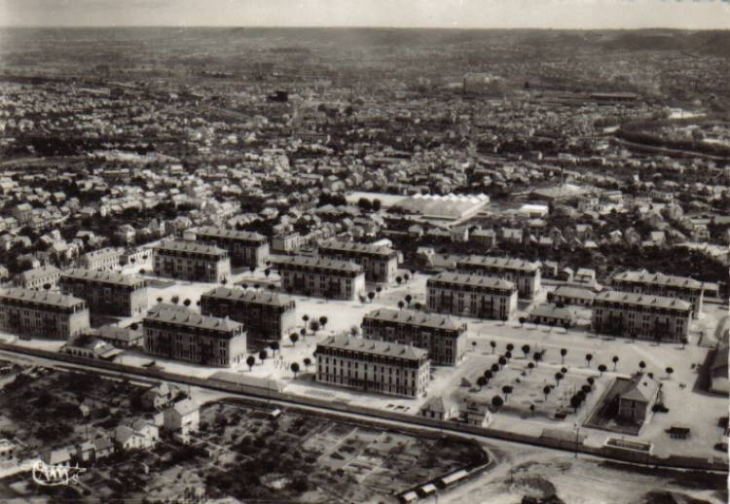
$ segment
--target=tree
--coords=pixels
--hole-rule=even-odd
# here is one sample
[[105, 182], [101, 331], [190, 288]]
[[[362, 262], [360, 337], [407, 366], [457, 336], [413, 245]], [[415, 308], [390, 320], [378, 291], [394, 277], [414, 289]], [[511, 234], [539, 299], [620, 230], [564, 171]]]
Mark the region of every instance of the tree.
[[519, 321], [521, 327], [524, 326], [525, 321], [526, 323], [526, 318], [524, 317], [519, 317], [518, 321]]
[[536, 365], [532, 362], [529, 362], [527, 366], [529, 370], [530, 374]]
[[264, 349], [259, 352], [259, 360], [260, 358], [262, 365], [268, 357], [268, 354], [266, 350]]
[[567, 374], [568, 370], [566, 367], [562, 367], [560, 371], [560, 372], [564, 374], [563, 375]]
[[409, 280], [410, 278], [410, 277], [409, 273], [405, 273], [403, 276], [404, 279], [407, 284]]
[[276, 355], [276, 351], [280, 351], [280, 343], [277, 341], [275, 341], [271, 343], [270, 347], [272, 350], [274, 355]]
[[542, 353], [538, 351], [535, 351], [533, 355], [533, 359], [535, 363], [536, 368], [537, 367], [540, 360], [541, 362], [542, 358]]
[[255, 272], [256, 268], [256, 266], [255, 265], [251, 265], [249, 268], [250, 272], [253, 273]]
[[139, 327], [139, 324], [135, 322], [129, 326], [132, 331], [137, 331]]
[[587, 367], [590, 367], [590, 364], [593, 358], [593, 355], [589, 353], [585, 355], [585, 358]]
[[483, 387], [487, 385], [488, 381], [487, 380], [484, 376], [480, 376], [477, 380], [477, 385], [479, 386], [479, 390], [481, 391]]
[[640, 372], [643, 373], [645, 368], [646, 368], [646, 364], [643, 360], [639, 362], [639, 364]]
[[357, 205], [361, 211], [367, 213], [371, 211], [372, 209], [372, 204], [370, 200], [366, 198], [362, 197], [358, 200], [358, 201]]
[[526, 344], [522, 346], [521, 349], [523, 353], [525, 358], [527, 358], [531, 350], [530, 345]]
[[382, 291], [383, 290], [381, 286], [377, 286], [376, 288], [376, 292], [379, 299], [379, 296]]
[[319, 323], [323, 329], [325, 328], [328, 322], [328, 317], [326, 316], [320, 316], [319, 321]]
[[249, 355], [246, 361], [246, 362], [249, 367], [249, 371], [251, 371], [253, 366], [255, 365], [256, 359], [253, 355]]
[[477, 343], [477, 341], [472, 341], [473, 352], [474, 351], [476, 351]]
[[674, 371], [672, 367], [667, 367], [665, 371], [670, 379]]
[[514, 349], [514, 345], [510, 343], [506, 345], [506, 350], [510, 352], [512, 352]]
[[493, 373], [497, 373], [500, 369], [500, 368], [499, 364], [496, 363], [491, 366], [491, 370]]
[[405, 305], [404, 301], [400, 300], [402, 301], [398, 301], [398, 306], [401, 311], [403, 309]]
[[504, 400], [507, 401], [509, 394], [511, 394], [513, 391], [513, 387], [509, 385], [505, 385], [502, 387], [502, 391], [504, 395]]
[[298, 363], [296, 362], [295, 362], [291, 364], [290, 368], [294, 375], [295, 380], [300, 369], [300, 367]]
[[310, 321], [310, 329], [313, 333], [314, 335], [320, 328], [320, 324], [318, 321], [314, 320], [312, 321]]
[[191, 304], [191, 300], [189, 299], [185, 299], [183, 303], [185, 307], [189, 307]]
[[494, 374], [490, 369], [488, 369], [484, 371], [483, 376], [486, 378], [487, 382], [487, 383], [493, 378]]
[[400, 286], [402, 284], [403, 280], [404, 279], [400, 276], [397, 276], [396, 279], [397, 284]]
[[419, 302], [415, 302], [414, 305], [414, 309], [418, 311], [420, 311], [422, 307], [422, 304]]
[[685, 347], [688, 342], [687, 338], [682, 337], [684, 338], [681, 339], [682, 349], [685, 349]]
[[350, 333], [352, 337], [356, 337], [358, 336], [360, 332], [360, 328], [356, 325], [352, 325], [350, 329]]
[[564, 359], [568, 352], [567, 349], [563, 348], [562, 347], [560, 351], [561, 359], [561, 365], [564, 364]]
[[546, 385], [543, 389], [543, 393], [545, 397], [545, 401], [547, 401], [548, 396], [552, 390], [552, 387], [548, 385]]
[[529, 407], [530, 412], [531, 416], [533, 415], [536, 408], [534, 403], [531, 403]]
[[562, 373], [558, 372], [556, 372], [554, 376], [556, 381], [556, 387], [559, 386], [560, 381], [564, 378], [564, 375]]
[[495, 395], [492, 399], [492, 405], [496, 408], [500, 408], [504, 403], [504, 402], [501, 396], [497, 395]]
[[52, 285], [50, 283], [46, 283], [44, 284], [43, 285], [43, 289], [47, 291], [51, 289]]
[[267, 278], [269, 277], [271, 273], [271, 269], [270, 268], [266, 268], [264, 271], [265, 277]]
[[507, 359], [503, 356], [500, 356], [498, 360], [498, 362], [501, 370], [507, 363]]
[[614, 356], [612, 359], [613, 365], [613, 371], [615, 372], [617, 369], [617, 365], [619, 361], [619, 357], [618, 356]]
[[180, 299], [181, 298], [177, 295], [173, 295], [171, 298], [171, 302], [176, 305], [179, 303]]
[[492, 349], [492, 354], [494, 354], [496, 349], [497, 344], [496, 343], [493, 339], [491, 342], [490, 340], [490, 345]]
[[158, 303], [162, 303], [163, 302], [163, 298], [162, 297], [158, 297], [157, 300]]
[[592, 391], [592, 387], [590, 385], [586, 384], [584, 384], [581, 388], [582, 391], [586, 394], [590, 393]]
[[512, 358], [512, 353], [509, 351], [507, 351], [504, 356], [508, 360]]
[[607, 371], [607, 369], [606, 365], [602, 364], [601, 363], [598, 367], [598, 368], [599, 371], [602, 377], [603, 373]]
[[588, 384], [592, 387], [594, 385], [595, 381], [596, 380], [592, 377], [588, 377], [586, 380], [587, 384]]
[[304, 358], [303, 361], [304, 365], [307, 370], [312, 363], [312, 361], [311, 359], [307, 357], [308, 358]]
[[404, 298], [409, 308], [412, 300], [412, 296], [409, 294], [407, 294]]
[[295, 346], [297, 341], [299, 340], [299, 335], [295, 332], [294, 332], [290, 334], [290, 339], [292, 343], [293, 346]]
[[577, 409], [581, 406], [582, 401], [578, 395], [576, 394], [571, 397], [570, 402], [571, 406], [574, 408], [574, 412], [577, 413]]
[[369, 292], [368, 292], [367, 296], [371, 303], [372, 303], [373, 300], [375, 296], [375, 292], [371, 291]]

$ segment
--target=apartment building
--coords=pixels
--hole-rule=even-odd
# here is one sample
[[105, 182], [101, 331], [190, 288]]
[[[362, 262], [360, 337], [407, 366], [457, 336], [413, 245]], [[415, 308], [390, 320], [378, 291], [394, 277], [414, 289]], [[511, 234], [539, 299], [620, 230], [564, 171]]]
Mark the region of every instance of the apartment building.
[[346, 334], [329, 337], [318, 344], [315, 353], [317, 364], [317, 381], [326, 384], [356, 389], [369, 392], [417, 398], [424, 395], [430, 379], [430, 361], [426, 350], [407, 345], [352, 337]]
[[285, 291], [310, 296], [338, 299], [355, 300], [359, 294], [365, 293], [365, 275], [361, 266], [349, 261], [315, 258], [304, 256], [290, 256], [277, 259], [273, 261], [280, 274], [282, 287]]
[[26, 289], [33, 289], [38, 290], [45, 289], [47, 285], [49, 290], [56, 288], [62, 272], [57, 268], [51, 265], [38, 267], [21, 273], [16, 277], [16, 282], [19, 287]]
[[508, 319], [514, 315], [517, 308], [517, 288], [513, 282], [499, 278], [479, 275], [468, 275], [450, 272], [443, 272], [427, 280], [427, 306], [432, 312], [447, 313], [457, 315], [503, 320]]
[[74, 269], [62, 273], [59, 284], [62, 292], [73, 295], [86, 300], [92, 313], [126, 317], [146, 312], [148, 306], [147, 293], [144, 279], [133, 275], [123, 275], [115, 272], [84, 269]]
[[385, 309], [378, 309], [366, 314], [363, 319], [362, 326], [363, 338], [409, 345], [428, 350], [431, 363], [441, 365], [456, 365], [462, 360], [467, 349], [467, 324], [456, 324], [452, 319], [447, 316], [407, 310]]
[[89, 252], [81, 256], [80, 261], [80, 265], [84, 268], [90, 270], [97, 270], [112, 271], [117, 269], [120, 265], [122, 256], [124, 251], [120, 248], [105, 248]]
[[13, 288], [0, 293], [0, 327], [3, 331], [19, 335], [23, 339], [37, 337], [66, 340], [83, 333], [89, 329], [90, 325], [89, 311], [84, 300], [79, 298], [54, 292], [41, 291], [19, 288]]
[[480, 275], [508, 280], [515, 285], [521, 298], [532, 299], [539, 293], [541, 286], [541, 267], [540, 263], [511, 258], [495, 257], [472, 255], [465, 259], [457, 262], [456, 269], [459, 273], [474, 275]]
[[159, 304], [150, 310], [144, 321], [144, 348], [146, 353], [155, 357], [161, 357], [209, 366], [229, 367], [246, 359], [246, 333], [241, 323], [232, 320], [201, 315], [181, 306], [166, 304]]
[[398, 263], [398, 253], [390, 247], [334, 240], [320, 243], [318, 250], [318, 256], [325, 258], [354, 262], [363, 268], [366, 281], [376, 283], [393, 283], [397, 275]]
[[600, 333], [649, 339], [679, 342], [687, 338], [691, 319], [692, 307], [691, 303], [680, 299], [642, 294], [613, 291], [605, 291], [596, 296], [593, 303], [592, 328], [596, 333]]
[[296, 304], [294, 300], [287, 296], [267, 292], [219, 287], [207, 292], [201, 296], [200, 301], [201, 312], [206, 315], [224, 318], [228, 317], [243, 324], [247, 331], [247, 342], [250, 349], [257, 349], [267, 347], [271, 342], [279, 341], [287, 336], [297, 326], [296, 309]]
[[212, 227], [202, 227], [189, 232], [194, 235], [196, 242], [209, 245], [213, 245], [227, 251], [233, 266], [263, 267], [269, 255], [269, 244], [266, 237], [258, 233], [232, 230], [228, 229]]
[[660, 273], [651, 273], [645, 270], [638, 271], [628, 271], [617, 274], [612, 278], [611, 287], [615, 290], [620, 291], [675, 298], [689, 302], [693, 308], [693, 318], [698, 318], [702, 308], [704, 293], [704, 284], [692, 278], [668, 275]]
[[230, 259], [226, 250], [214, 246], [191, 242], [179, 241], [169, 241], [154, 247], [154, 271], [158, 276], [201, 282], [220, 283], [228, 280], [231, 272]]

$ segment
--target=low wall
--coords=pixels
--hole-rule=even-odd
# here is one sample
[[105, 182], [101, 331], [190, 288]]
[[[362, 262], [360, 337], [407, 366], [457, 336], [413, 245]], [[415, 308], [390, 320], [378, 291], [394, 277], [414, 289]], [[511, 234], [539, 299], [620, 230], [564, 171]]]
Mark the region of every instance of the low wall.
[[[390, 411], [369, 408], [308, 397], [216, 380], [211, 380], [175, 374], [155, 369], [136, 368], [96, 359], [91, 359], [67, 354], [0, 343], [0, 350], [102, 369], [114, 372], [133, 374], [154, 379], [193, 385], [235, 394], [243, 394], [263, 400], [275, 400], [285, 402], [295, 406], [307, 406], [325, 409], [334, 412], [348, 413], [370, 417], [373, 421], [388, 420], [407, 423], [417, 428], [418, 426], [432, 428], [453, 434], [467, 434], [571, 452], [576, 451], [575, 442], [566, 447], [565, 441], [536, 437], [520, 433], [479, 427], [448, 421], [444, 421]], [[640, 454], [639, 458], [631, 452], [620, 452], [602, 447], [593, 447], [580, 444], [576, 447], [578, 452], [621, 461], [672, 468], [723, 471], [727, 472], [728, 466], [723, 462], [700, 457], [672, 457], [661, 459], [651, 455]]]

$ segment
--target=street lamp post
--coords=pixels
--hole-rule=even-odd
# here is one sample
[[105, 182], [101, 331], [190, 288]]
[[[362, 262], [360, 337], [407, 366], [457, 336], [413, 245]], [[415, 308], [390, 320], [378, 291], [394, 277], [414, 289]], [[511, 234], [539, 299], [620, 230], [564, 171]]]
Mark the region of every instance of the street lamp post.
[[575, 447], [574, 458], [578, 458], [578, 448], [579, 438], [580, 424], [576, 423], [574, 423], [574, 428], [576, 433], [575, 442]]

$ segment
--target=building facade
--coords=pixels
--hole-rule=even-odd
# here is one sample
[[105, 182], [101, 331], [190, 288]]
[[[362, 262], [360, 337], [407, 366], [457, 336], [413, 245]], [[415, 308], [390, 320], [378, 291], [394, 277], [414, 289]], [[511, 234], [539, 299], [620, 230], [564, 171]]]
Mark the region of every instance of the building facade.
[[456, 365], [463, 359], [467, 348], [467, 324], [458, 324], [446, 316], [406, 310], [384, 309], [379, 309], [366, 314], [362, 323], [363, 338], [410, 345], [427, 350], [432, 363], [442, 365]]
[[[44, 289], [48, 290], [56, 288], [62, 271], [52, 265], [35, 268], [21, 273], [16, 277], [16, 282], [20, 288], [39, 290]], [[47, 285], [49, 288], [45, 289]]]
[[317, 364], [317, 381], [321, 383], [378, 393], [416, 398], [424, 395], [430, 378], [430, 363], [426, 350], [399, 344], [351, 337], [346, 334], [329, 337], [318, 344], [315, 353]]
[[365, 281], [377, 283], [393, 283], [397, 275], [398, 263], [398, 253], [389, 247], [333, 240], [319, 244], [318, 253], [320, 257], [353, 262], [361, 266], [365, 273]]
[[466, 316], [503, 320], [511, 318], [516, 313], [518, 293], [514, 283], [500, 278], [444, 272], [427, 280], [427, 305], [430, 311]]
[[253, 290], [247, 290], [218, 287], [202, 295], [200, 299], [201, 312], [205, 315], [223, 318], [228, 317], [243, 324], [247, 331], [247, 341], [249, 348], [254, 349], [264, 348], [274, 341], [279, 341], [287, 336], [297, 325], [295, 301], [287, 296]]
[[241, 324], [231, 320], [201, 315], [186, 308], [175, 305], [159, 304], [150, 311], [144, 320], [144, 344], [145, 352], [150, 355], [215, 367], [229, 367], [246, 359], [246, 332]]
[[704, 292], [704, 284], [691, 278], [667, 275], [660, 273], [650, 273], [644, 269], [640, 271], [628, 271], [617, 274], [612, 279], [611, 285], [614, 290], [675, 298], [683, 300], [692, 304], [694, 318], [698, 318], [702, 308]]
[[83, 268], [90, 270], [100, 270], [111, 271], [115, 270], [120, 266], [121, 258], [123, 254], [123, 249], [117, 248], [105, 248], [83, 254], [80, 259], [80, 263]]
[[144, 279], [131, 275], [127, 275], [106, 271], [97, 271], [85, 269], [74, 269], [63, 273], [59, 283], [62, 292], [73, 295], [86, 300], [90, 310], [94, 313], [125, 317], [146, 312], [148, 304], [147, 297], [147, 291]]
[[154, 273], [160, 276], [201, 282], [220, 283], [229, 279], [231, 271], [230, 264], [230, 259], [226, 250], [213, 246], [190, 242], [178, 241], [173, 241], [160, 244], [154, 248]]
[[592, 328], [596, 333], [600, 333], [649, 339], [658, 341], [665, 340], [679, 342], [687, 338], [691, 319], [692, 306], [689, 302], [678, 299], [665, 297], [613, 291], [606, 291], [597, 295], [593, 302]]
[[210, 227], [203, 227], [192, 231], [197, 242], [218, 247], [227, 251], [230, 257], [231, 263], [235, 266], [260, 267], [264, 265], [269, 255], [269, 244], [266, 237], [258, 233], [232, 230], [222, 228]]
[[75, 297], [52, 292], [37, 291], [19, 288], [13, 288], [0, 293], [0, 326], [3, 331], [19, 335], [23, 339], [29, 339], [34, 336], [46, 338], [66, 340], [83, 333], [89, 329], [90, 325], [89, 311], [84, 300]]
[[541, 267], [539, 262], [532, 262], [510, 258], [480, 256], [474, 255], [457, 262], [456, 269], [459, 273], [463, 273], [471, 275], [480, 275], [508, 280], [515, 285], [521, 298], [532, 299], [539, 293], [541, 286]]
[[285, 291], [304, 295], [337, 299], [353, 300], [365, 292], [365, 275], [362, 267], [352, 262], [329, 259], [315, 258], [303, 256], [291, 256], [278, 259], [274, 262], [280, 274], [282, 287]]

